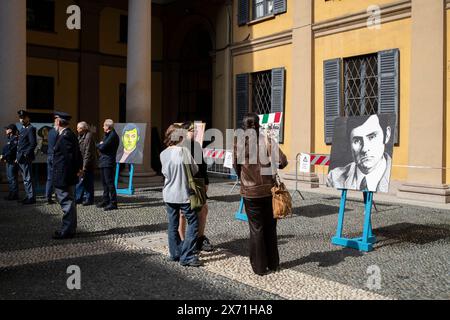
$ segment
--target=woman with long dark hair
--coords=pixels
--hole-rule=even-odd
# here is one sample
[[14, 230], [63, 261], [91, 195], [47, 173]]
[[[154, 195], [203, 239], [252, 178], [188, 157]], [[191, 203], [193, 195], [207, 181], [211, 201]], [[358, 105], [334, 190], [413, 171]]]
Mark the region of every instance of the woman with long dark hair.
[[259, 275], [264, 275], [271, 271], [276, 271], [279, 266], [279, 255], [277, 243], [277, 222], [273, 215], [272, 196], [271, 190], [274, 185], [277, 168], [285, 168], [289, 162], [275, 141], [260, 132], [259, 117], [254, 113], [249, 113], [244, 117], [242, 131], [236, 135], [234, 147], [234, 161], [235, 169], [241, 182], [241, 194], [244, 199], [245, 207], [248, 218], [250, 231], [250, 260], [253, 271]]

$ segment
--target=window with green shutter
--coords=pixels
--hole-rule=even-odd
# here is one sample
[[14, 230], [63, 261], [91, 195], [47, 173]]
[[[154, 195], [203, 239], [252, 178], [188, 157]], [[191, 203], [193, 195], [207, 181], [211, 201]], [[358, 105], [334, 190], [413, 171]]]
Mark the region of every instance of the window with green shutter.
[[236, 129], [241, 128], [242, 126], [242, 121], [245, 115], [245, 114], [249, 112], [249, 74], [240, 74], [236, 76], [236, 118], [235, 116], [236, 122]]
[[238, 10], [237, 14], [238, 18], [238, 26], [246, 25], [246, 24], [251, 21], [260, 19], [268, 16], [280, 14], [287, 12], [287, 0], [238, 0]]
[[325, 125], [325, 142], [331, 145], [333, 135], [335, 119], [340, 116], [350, 117], [377, 114], [393, 113], [397, 115], [397, 123], [394, 143], [399, 144], [398, 126], [399, 128], [399, 49], [393, 49], [394, 50], [381, 51], [377, 53], [340, 59], [328, 60], [324, 62], [324, 91]]
[[236, 127], [240, 128], [242, 124], [242, 120], [246, 113], [253, 112], [259, 115], [267, 115], [280, 112], [283, 113], [279, 142], [283, 143], [284, 139], [285, 83], [285, 76], [286, 72], [284, 68], [275, 68], [275, 69], [257, 72], [249, 74], [241, 74], [236, 76]]

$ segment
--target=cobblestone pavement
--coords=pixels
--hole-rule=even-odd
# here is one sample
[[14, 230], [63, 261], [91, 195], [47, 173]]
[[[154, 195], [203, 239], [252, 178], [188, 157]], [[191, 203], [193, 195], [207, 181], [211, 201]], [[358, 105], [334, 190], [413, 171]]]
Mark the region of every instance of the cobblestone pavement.
[[[211, 185], [207, 234], [217, 249], [214, 253], [202, 254], [203, 267], [197, 269], [185, 268], [167, 260], [167, 244], [165, 232], [167, 221], [160, 188], [141, 189], [134, 197], [121, 197], [120, 210], [108, 214], [94, 207], [79, 207], [79, 234], [77, 238], [61, 242], [53, 241], [50, 236], [60, 223], [61, 213], [58, 205], [48, 206], [41, 202], [31, 207], [23, 207], [15, 203], [0, 202], [0, 299], [215, 299], [254, 299], [258, 300], [293, 299], [450, 299], [450, 211], [386, 203], [378, 204], [378, 211], [373, 214], [374, 232], [379, 241], [372, 253], [364, 253], [331, 245], [330, 240], [336, 229], [339, 198], [303, 192], [306, 200], [295, 199], [294, 217], [278, 222], [279, 244], [282, 270], [264, 277], [253, 275], [248, 260], [248, 225], [233, 218], [239, 203], [239, 194], [229, 194], [232, 185], [220, 180]], [[350, 200], [347, 207], [345, 234], [352, 237], [357, 236], [362, 230], [363, 203]], [[81, 290], [71, 291], [66, 288], [67, 266], [76, 265], [81, 268]], [[370, 266], [379, 267], [381, 277], [380, 289], [368, 288], [371, 276], [368, 272]]]

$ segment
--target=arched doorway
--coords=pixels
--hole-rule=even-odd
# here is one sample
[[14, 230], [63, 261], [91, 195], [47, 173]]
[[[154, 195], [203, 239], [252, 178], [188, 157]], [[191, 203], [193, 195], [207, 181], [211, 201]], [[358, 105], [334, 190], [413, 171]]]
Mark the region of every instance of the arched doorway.
[[213, 49], [210, 35], [201, 24], [191, 28], [185, 37], [180, 52], [179, 98], [178, 117], [178, 121], [182, 122], [187, 121], [201, 121], [206, 123], [207, 127], [211, 127], [212, 123], [213, 85], [213, 71], [211, 53]]

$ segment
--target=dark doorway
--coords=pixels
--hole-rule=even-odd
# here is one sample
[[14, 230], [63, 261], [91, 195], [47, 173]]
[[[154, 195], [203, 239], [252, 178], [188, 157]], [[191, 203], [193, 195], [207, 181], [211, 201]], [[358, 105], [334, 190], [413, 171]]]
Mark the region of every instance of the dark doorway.
[[185, 37], [180, 54], [180, 94], [178, 116], [178, 121], [182, 122], [187, 121], [199, 121], [206, 122], [207, 127], [211, 127], [212, 123], [212, 63], [211, 52], [213, 48], [209, 33], [201, 26], [195, 26]]

